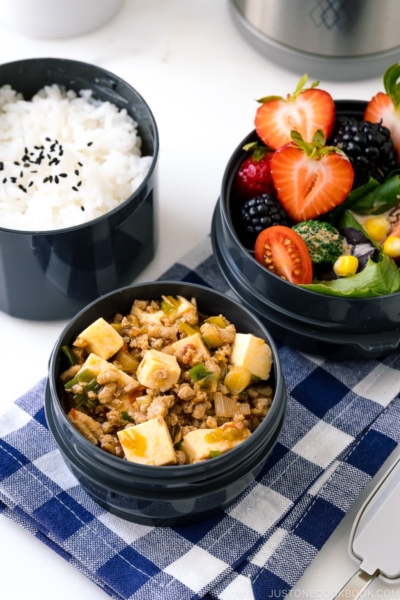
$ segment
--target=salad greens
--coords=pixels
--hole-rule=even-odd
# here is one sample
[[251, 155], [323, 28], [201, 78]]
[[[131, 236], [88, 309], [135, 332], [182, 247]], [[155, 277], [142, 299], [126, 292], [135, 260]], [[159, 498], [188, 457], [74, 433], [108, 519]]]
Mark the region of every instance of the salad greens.
[[400, 201], [400, 175], [396, 174], [391, 177], [381, 184], [372, 178], [365, 184], [351, 191], [345, 201], [331, 212], [330, 217], [331, 224], [337, 224], [340, 220], [344, 212], [348, 209], [362, 215], [377, 215], [396, 207]]
[[302, 284], [299, 286], [305, 289], [322, 294], [334, 296], [354, 298], [361, 298], [376, 297], [389, 294], [400, 291], [400, 271], [395, 262], [386, 255], [382, 253], [380, 261], [376, 263], [369, 259], [365, 268], [360, 272], [354, 275], [330, 281], [323, 281], [306, 285]]

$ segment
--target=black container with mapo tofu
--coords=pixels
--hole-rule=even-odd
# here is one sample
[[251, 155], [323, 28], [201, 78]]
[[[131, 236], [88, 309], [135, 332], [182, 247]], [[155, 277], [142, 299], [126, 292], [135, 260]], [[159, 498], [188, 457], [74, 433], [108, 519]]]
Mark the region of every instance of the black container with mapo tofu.
[[49, 427], [68, 465], [84, 487], [100, 503], [119, 516], [139, 523], [162, 525], [182, 524], [204, 518], [228, 506], [254, 479], [264, 464], [282, 428], [286, 407], [286, 392], [276, 348], [264, 326], [247, 310], [231, 299], [205, 287], [177, 282], [156, 282], [131, 286], [105, 296], [82, 311], [66, 328], [53, 351], [46, 400], [46, 411]]

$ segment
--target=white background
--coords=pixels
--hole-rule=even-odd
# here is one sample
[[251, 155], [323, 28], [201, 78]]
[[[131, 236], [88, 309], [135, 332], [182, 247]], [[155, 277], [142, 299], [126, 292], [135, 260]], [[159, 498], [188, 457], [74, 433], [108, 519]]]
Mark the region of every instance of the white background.
[[[278, 67], [252, 49], [241, 37], [232, 22], [226, 0], [126, 0], [122, 10], [107, 26], [84, 36], [60, 40], [41, 40], [24, 36], [0, 26], [0, 63], [35, 57], [56, 57], [80, 60], [101, 66], [117, 74], [135, 87], [147, 101], [158, 123], [161, 145], [159, 161], [159, 223], [160, 241], [156, 257], [137, 280], [142, 281], [155, 279], [183, 254], [209, 233], [212, 214], [218, 197], [225, 166], [232, 152], [244, 137], [252, 130], [257, 98], [268, 95], [285, 95], [294, 89], [302, 73], [293, 74]], [[108, 596], [39, 541], [0, 515], [0, 596], [5, 599], [64, 600], [73, 598], [102, 599]], [[32, 322], [16, 319], [0, 312], [0, 372], [1, 376], [0, 415], [19, 396], [45, 375], [50, 351], [66, 322]], [[347, 555], [347, 543], [352, 520], [361, 502], [361, 497], [295, 588], [294, 597], [327, 597], [331, 590], [339, 589], [358, 567]], [[365, 81], [344, 83], [321, 81], [321, 85], [336, 99], [368, 99], [382, 88], [381, 77]], [[370, 589], [373, 596], [387, 588], [376, 580]]]

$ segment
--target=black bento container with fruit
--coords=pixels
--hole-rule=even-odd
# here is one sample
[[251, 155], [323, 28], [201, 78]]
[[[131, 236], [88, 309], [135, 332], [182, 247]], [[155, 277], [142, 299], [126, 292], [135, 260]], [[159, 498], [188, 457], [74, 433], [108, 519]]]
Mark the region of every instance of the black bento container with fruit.
[[138, 133], [142, 140], [142, 155], [152, 155], [153, 159], [149, 172], [139, 188], [118, 207], [98, 218], [78, 226], [50, 231], [18, 231], [0, 227], [0, 310], [19, 318], [39, 320], [49, 320], [69, 318], [99, 296], [132, 282], [154, 256], [156, 245], [156, 199], [155, 188], [156, 168], [159, 145], [156, 122], [147, 104], [135, 89], [115, 75], [97, 66], [70, 60], [50, 58], [37, 58], [0, 65], [0, 87], [8, 83], [28, 100], [45, 85], [57, 84], [65, 88], [75, 90], [92, 89], [94, 98], [104, 101], [109, 101], [122, 108], [138, 123]]
[[[99, 503], [113, 513], [127, 520], [147, 525], [174, 526], [203, 520], [227, 507], [251, 484], [264, 465], [282, 429], [286, 413], [287, 395], [278, 353], [273, 340], [263, 324], [249, 311], [235, 301], [215, 291], [198, 285], [179, 282], [153, 282], [134, 285], [108, 294], [81, 311], [64, 329], [53, 350], [49, 365], [49, 377], [45, 397], [45, 409], [48, 426], [66, 463], [86, 491]], [[261, 424], [245, 441], [226, 453], [213, 459], [189, 465], [156, 467], [132, 463], [112, 455], [91, 444], [69, 421], [64, 410], [59, 392], [59, 375], [68, 366], [63, 363], [62, 345], [71, 345], [79, 333], [100, 316], [108, 320], [118, 312], [129, 312], [134, 299], [156, 299], [164, 295], [196, 297], [199, 312], [206, 314], [223, 314], [235, 325], [238, 332], [251, 333], [265, 340], [272, 349], [273, 364], [269, 381], [275, 392], [271, 409]]]
[[[254, 130], [236, 149], [227, 166], [223, 180], [221, 194], [215, 210], [212, 222], [212, 241], [214, 253], [219, 266], [229, 285], [245, 305], [265, 323], [276, 338], [287, 345], [308, 353], [329, 356], [334, 359], [377, 358], [398, 350], [400, 339], [400, 293], [373, 298], [341, 298], [319, 294], [296, 286], [267, 271], [241, 243], [235, 231], [232, 219], [232, 186], [236, 171], [246, 156], [243, 146], [258, 139]], [[366, 101], [335, 101], [337, 116], [348, 115], [362, 120]]]

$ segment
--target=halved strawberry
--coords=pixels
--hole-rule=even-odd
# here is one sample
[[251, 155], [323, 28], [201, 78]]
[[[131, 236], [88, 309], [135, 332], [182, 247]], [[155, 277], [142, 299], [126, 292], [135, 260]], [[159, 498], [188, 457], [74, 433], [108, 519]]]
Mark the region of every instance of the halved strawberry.
[[291, 142], [291, 130], [298, 131], [306, 142], [311, 142], [316, 131], [321, 129], [327, 139], [331, 133], [334, 125], [335, 113], [335, 106], [332, 97], [325, 91], [315, 88], [320, 82], [314, 82], [308, 89], [303, 89], [309, 76], [304, 75], [300, 81], [294, 93], [288, 95], [286, 100], [278, 96], [271, 96], [263, 98], [258, 101], [262, 104], [257, 110], [255, 120], [255, 127], [258, 135], [263, 142], [271, 148], [275, 150]]
[[397, 163], [400, 164], [400, 85], [398, 81], [400, 77], [400, 64], [397, 63], [388, 68], [383, 77], [383, 81], [386, 93], [380, 92], [374, 96], [368, 104], [364, 114], [364, 120], [376, 123], [382, 122], [390, 131], [394, 146], [397, 152]]
[[292, 139], [295, 141], [274, 152], [271, 162], [271, 173], [279, 201], [293, 221], [298, 222], [315, 218], [333, 209], [344, 201], [352, 188], [354, 177], [353, 167], [342, 151], [337, 148], [325, 146], [325, 137], [320, 129], [314, 136], [311, 144], [304, 141], [298, 132], [292, 132]]
[[248, 200], [265, 193], [274, 193], [274, 187], [270, 172], [270, 162], [273, 154], [272, 150], [265, 146], [261, 146], [258, 142], [253, 142], [243, 147], [242, 149], [253, 152], [241, 164], [236, 174], [234, 182], [234, 189], [239, 198], [243, 200]]

